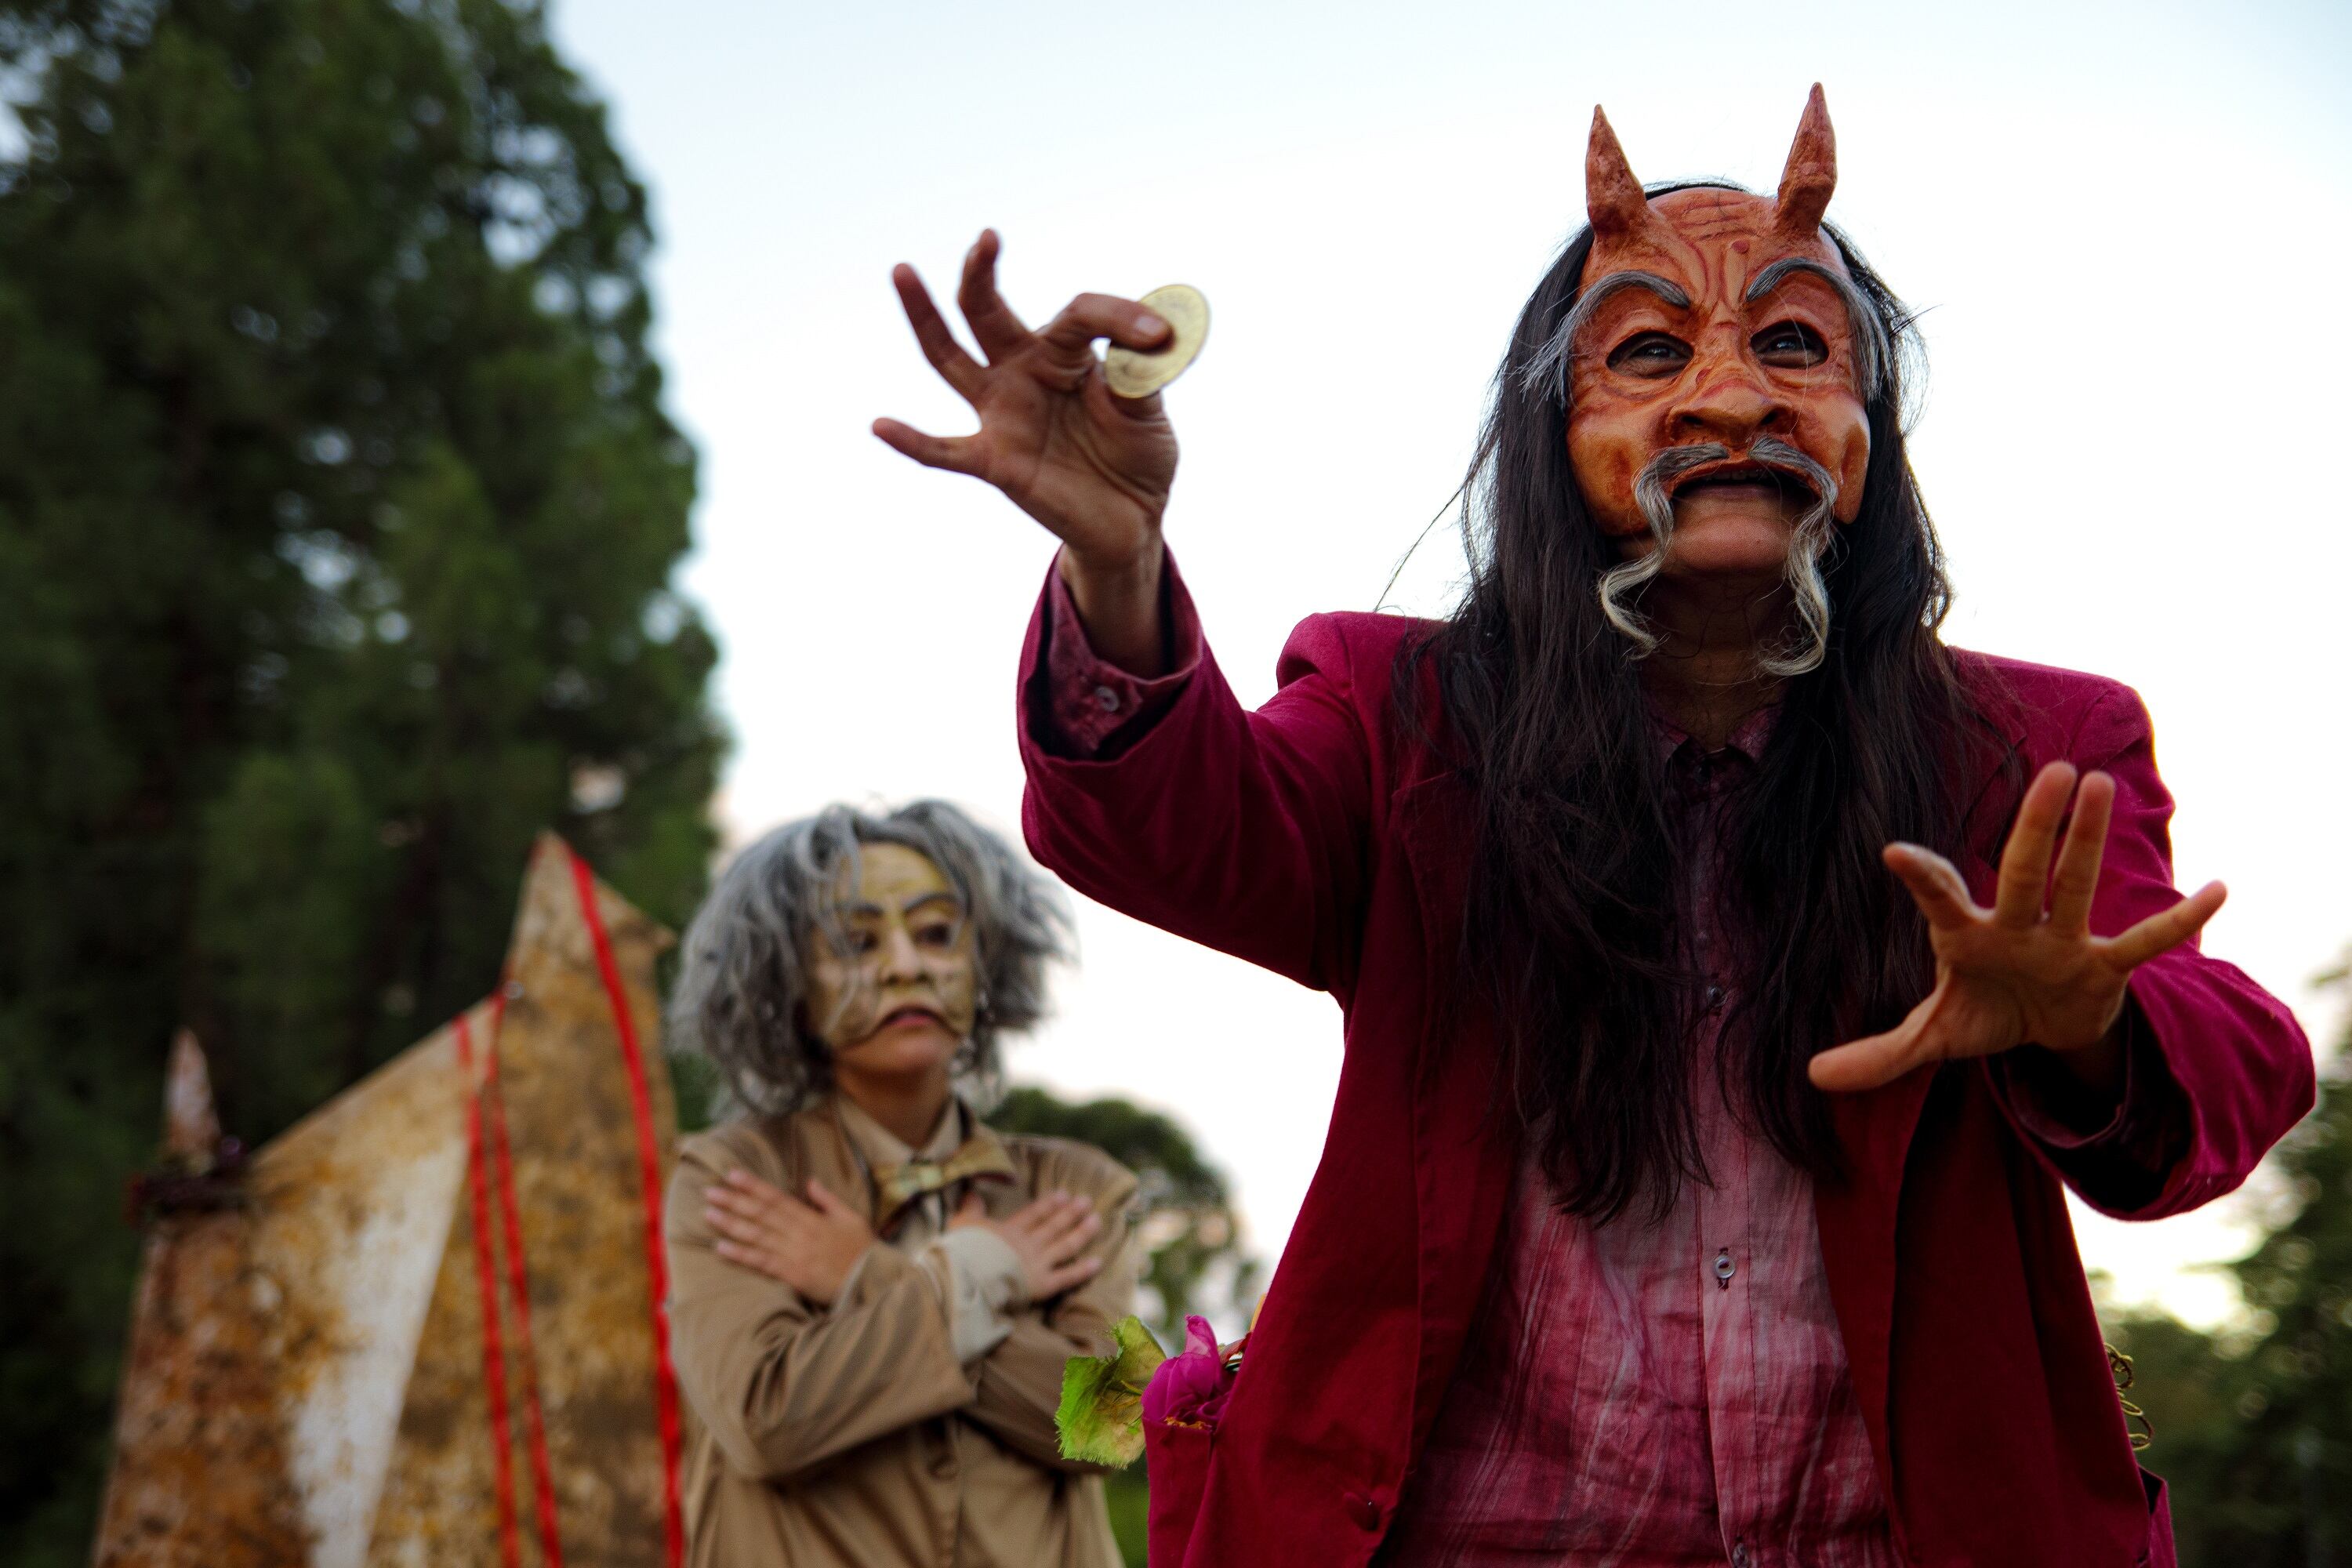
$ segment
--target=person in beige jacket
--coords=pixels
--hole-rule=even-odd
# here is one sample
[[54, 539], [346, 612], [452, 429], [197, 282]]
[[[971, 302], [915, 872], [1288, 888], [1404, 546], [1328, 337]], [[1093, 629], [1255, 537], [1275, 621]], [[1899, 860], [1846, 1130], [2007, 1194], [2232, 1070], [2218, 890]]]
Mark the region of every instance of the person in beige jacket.
[[700, 1422], [684, 1477], [690, 1563], [735, 1568], [1110, 1568], [1118, 1563], [1097, 1468], [1061, 1458], [1053, 1417], [1067, 1358], [1106, 1351], [1110, 1323], [1129, 1310], [1139, 1263], [1128, 1224], [1136, 1178], [1099, 1151], [1070, 1141], [997, 1134], [957, 1088], [994, 1083], [999, 1037], [1042, 1016], [1046, 963], [1065, 952], [1069, 916], [1055, 886], [951, 805], [921, 801], [886, 815], [837, 807], [777, 829], [738, 857], [688, 930], [671, 1008], [671, 1041], [717, 1065], [741, 1115], [684, 1142], [666, 1202], [673, 1349], [679, 1383]]

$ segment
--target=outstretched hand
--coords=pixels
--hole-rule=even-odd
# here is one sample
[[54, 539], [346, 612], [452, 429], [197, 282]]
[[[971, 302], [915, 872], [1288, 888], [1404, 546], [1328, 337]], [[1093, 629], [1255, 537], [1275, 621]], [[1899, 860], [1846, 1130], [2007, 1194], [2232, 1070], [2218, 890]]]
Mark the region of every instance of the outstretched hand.
[[[2225, 900], [2226, 889], [2217, 881], [2113, 938], [2094, 937], [2087, 930], [2116, 791], [2112, 777], [2097, 771], [2083, 777], [2078, 794], [2074, 767], [2059, 762], [2042, 769], [2027, 791], [1999, 868], [1995, 907], [1976, 906], [1959, 872], [1944, 858], [1917, 845], [1890, 844], [1884, 857], [1927, 920], [1937, 966], [1934, 989], [1895, 1028], [1822, 1052], [1809, 1064], [1811, 1081], [1825, 1091], [1875, 1089], [1926, 1063], [1999, 1053], [2029, 1042], [2061, 1054], [2111, 1048], [2132, 970], [2194, 936]], [[2075, 807], [2062, 849], [2055, 844], [2070, 795]]]
[[1160, 525], [1176, 468], [1177, 442], [1158, 395], [1129, 401], [1110, 393], [1092, 348], [1097, 338], [1146, 352], [1162, 344], [1171, 331], [1164, 321], [1137, 302], [1093, 292], [1077, 296], [1042, 331], [1031, 331], [1006, 304], [996, 286], [997, 234], [983, 231], [965, 259], [957, 302], [985, 361], [976, 360], [960, 344], [913, 268], [902, 264], [892, 272], [895, 286], [921, 349], [935, 371], [971, 405], [981, 423], [975, 434], [942, 438], [885, 417], [875, 422], [873, 432], [894, 449], [924, 465], [979, 477], [995, 487], [1066, 543], [1069, 552], [1090, 569], [1130, 569], [1149, 557], [1156, 569]]

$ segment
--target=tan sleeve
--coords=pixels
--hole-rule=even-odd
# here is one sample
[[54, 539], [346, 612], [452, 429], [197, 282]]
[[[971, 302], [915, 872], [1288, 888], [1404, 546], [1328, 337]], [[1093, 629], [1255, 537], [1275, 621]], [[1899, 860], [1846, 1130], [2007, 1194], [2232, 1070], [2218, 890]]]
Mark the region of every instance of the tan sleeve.
[[1141, 1258], [1132, 1233], [1131, 1211], [1137, 1180], [1123, 1169], [1112, 1166], [1116, 1177], [1096, 1195], [1107, 1226], [1092, 1250], [1105, 1259], [1104, 1268], [1084, 1285], [1047, 1303], [1043, 1310], [1018, 1312], [1011, 1333], [981, 1363], [978, 1395], [961, 1414], [989, 1429], [1017, 1452], [1053, 1468], [1077, 1474], [1100, 1474], [1108, 1468], [1063, 1458], [1055, 1421], [1067, 1361], [1074, 1356], [1107, 1353], [1111, 1345], [1109, 1326], [1133, 1310], [1133, 1298]]
[[762, 1481], [790, 1479], [876, 1437], [965, 1405], [973, 1397], [972, 1379], [956, 1358], [944, 1310], [927, 1273], [895, 1249], [877, 1242], [861, 1259], [842, 1296], [830, 1310], [816, 1308], [785, 1284], [717, 1257], [702, 1217], [704, 1188], [723, 1174], [725, 1153], [690, 1144], [681, 1152], [666, 1203], [666, 1231], [670, 1266], [672, 1347], [680, 1384], [731, 1470]]

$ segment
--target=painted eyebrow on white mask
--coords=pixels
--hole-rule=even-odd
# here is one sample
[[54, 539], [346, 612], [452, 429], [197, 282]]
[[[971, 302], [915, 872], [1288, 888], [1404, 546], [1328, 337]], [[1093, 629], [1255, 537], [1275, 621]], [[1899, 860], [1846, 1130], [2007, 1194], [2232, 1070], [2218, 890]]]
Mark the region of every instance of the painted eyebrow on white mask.
[[902, 914], [910, 916], [934, 904], [944, 905], [949, 911], [961, 920], [965, 913], [962, 900], [953, 893], [945, 891], [925, 893], [910, 900], [902, 908]]
[[1519, 375], [1523, 391], [1548, 391], [1555, 402], [1565, 408], [1568, 401], [1568, 372], [1575, 335], [1606, 299], [1631, 287], [1648, 289], [1675, 309], [1688, 309], [1691, 298], [1683, 288], [1662, 275], [1640, 269], [1627, 269], [1607, 274], [1581, 291], [1578, 299], [1543, 345], [1532, 355]]
[[1756, 304], [1790, 276], [1801, 274], [1820, 278], [1835, 290], [1843, 303], [1855, 342], [1857, 377], [1864, 398], [1874, 398], [1883, 391], [1886, 367], [1891, 356], [1885, 328], [1869, 301], [1852, 279], [1818, 260], [1802, 257], [1785, 257], [1769, 264], [1754, 278], [1743, 295], [1743, 304]]
[[[902, 905], [899, 912], [903, 915], [910, 915], [930, 904], [944, 903], [961, 918], [963, 911], [962, 902], [953, 892], [933, 891], [918, 895]], [[839, 906], [842, 916], [861, 916], [878, 917], [885, 912], [882, 907], [868, 901], [857, 901]]]

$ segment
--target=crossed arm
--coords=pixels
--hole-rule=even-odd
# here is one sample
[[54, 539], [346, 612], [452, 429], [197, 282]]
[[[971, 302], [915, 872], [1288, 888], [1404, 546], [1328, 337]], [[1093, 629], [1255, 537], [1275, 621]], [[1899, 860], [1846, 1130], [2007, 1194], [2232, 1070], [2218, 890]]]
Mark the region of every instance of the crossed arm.
[[[730, 1166], [688, 1151], [673, 1177], [667, 1208], [674, 1349], [680, 1380], [730, 1467], [737, 1473], [775, 1482], [811, 1471], [859, 1446], [920, 1421], [954, 1412], [989, 1427], [1016, 1450], [1055, 1468], [1085, 1469], [1061, 1458], [1052, 1416], [1066, 1357], [1097, 1351], [1113, 1318], [1126, 1311], [1136, 1274], [1119, 1193], [1104, 1201], [1108, 1226], [1088, 1200], [1039, 1201], [997, 1226], [1023, 1228], [1035, 1244], [1024, 1259], [1059, 1256], [1033, 1284], [1054, 1289], [1014, 1311], [1012, 1332], [975, 1363], [961, 1359], [934, 1274], [915, 1258], [872, 1239], [832, 1282], [838, 1293], [823, 1300], [803, 1293], [785, 1274], [823, 1290], [811, 1254], [828, 1250], [821, 1226], [843, 1231], [838, 1215], [865, 1226], [846, 1205], [802, 1202], [753, 1177], [767, 1196], [747, 1203], [744, 1183], [729, 1181]], [[732, 1212], [713, 1193], [736, 1194], [734, 1208], [761, 1207], [790, 1217], [770, 1225], [734, 1223], [722, 1231], [709, 1216]]]

